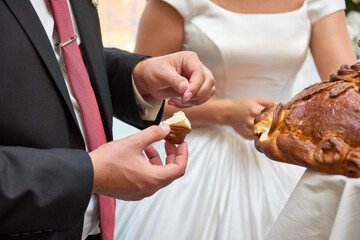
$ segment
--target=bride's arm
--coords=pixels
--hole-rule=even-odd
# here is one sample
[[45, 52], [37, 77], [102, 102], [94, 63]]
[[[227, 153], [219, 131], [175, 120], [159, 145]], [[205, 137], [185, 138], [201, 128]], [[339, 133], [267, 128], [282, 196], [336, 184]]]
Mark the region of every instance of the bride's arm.
[[344, 11], [338, 11], [321, 19], [314, 24], [312, 28], [310, 47], [317, 69], [322, 80], [324, 81], [329, 79], [329, 75], [337, 72], [341, 65], [345, 64], [352, 65], [356, 63], [356, 59], [346, 25], [346, 19]]

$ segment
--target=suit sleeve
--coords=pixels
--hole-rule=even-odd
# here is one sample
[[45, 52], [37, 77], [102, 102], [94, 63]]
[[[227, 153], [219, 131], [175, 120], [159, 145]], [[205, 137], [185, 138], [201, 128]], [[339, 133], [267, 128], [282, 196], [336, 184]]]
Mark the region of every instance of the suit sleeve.
[[84, 151], [80, 150], [58, 149], [43, 150], [31, 148], [19, 147], [8, 147], [0, 146], [0, 230], [0, 234], [23, 233], [31, 233], [35, 231], [44, 232], [68, 231], [76, 225], [82, 224], [84, 214], [92, 191], [93, 179], [93, 170], [89, 155]]
[[131, 53], [113, 48], [104, 48], [105, 56], [107, 67], [111, 97], [113, 105], [114, 116], [123, 121], [131, 125], [140, 129], [143, 129], [151, 125], [158, 124], [160, 123], [163, 110], [163, 105], [161, 108], [155, 121], [145, 121], [141, 119], [135, 97], [132, 81], [132, 70], [138, 62], [147, 57], [143, 55]]

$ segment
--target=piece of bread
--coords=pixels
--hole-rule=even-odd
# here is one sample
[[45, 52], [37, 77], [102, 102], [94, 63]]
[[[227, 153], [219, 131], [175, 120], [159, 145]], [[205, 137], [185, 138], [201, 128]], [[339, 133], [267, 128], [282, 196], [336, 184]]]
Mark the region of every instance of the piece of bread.
[[255, 145], [257, 150], [274, 160], [298, 165], [319, 171], [334, 174], [341, 174], [350, 177], [360, 177], [360, 94], [359, 90], [360, 80], [360, 62], [352, 66], [343, 65], [337, 73], [331, 75], [328, 81], [311, 85], [300, 92], [285, 104], [270, 105], [263, 110], [259, 116], [255, 118], [253, 132], [256, 136]]
[[179, 111], [175, 113], [174, 114], [174, 115], [163, 122], [163, 124], [166, 124], [170, 126], [170, 131], [169, 135], [165, 138], [165, 140], [175, 144], [179, 144], [183, 142], [186, 136], [191, 130], [191, 125], [189, 121], [185, 115], [183, 111]]

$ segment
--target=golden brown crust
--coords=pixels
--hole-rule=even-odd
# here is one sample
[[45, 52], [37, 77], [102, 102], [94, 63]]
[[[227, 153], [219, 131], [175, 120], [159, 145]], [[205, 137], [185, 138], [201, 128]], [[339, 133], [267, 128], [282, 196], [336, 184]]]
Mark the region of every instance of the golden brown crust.
[[165, 140], [175, 144], [179, 144], [183, 142], [184, 141], [187, 134], [191, 132], [191, 129], [190, 129], [186, 127], [180, 126], [176, 126], [175, 124], [171, 124], [173, 125], [170, 125], [170, 129], [171, 129], [169, 134], [165, 139]]
[[267, 106], [254, 121], [255, 146], [257, 150], [263, 153], [271, 159], [278, 161], [300, 165], [319, 171], [335, 174], [342, 174], [351, 177], [360, 177], [360, 94], [359, 90], [360, 74], [360, 64], [358, 63], [352, 66], [343, 65], [337, 73], [337, 75], [331, 75], [329, 81], [311, 85], [300, 92], [284, 105], [282, 104]]
[[186, 118], [185, 114], [181, 111], [175, 113], [172, 117], [162, 123], [166, 124], [170, 126], [170, 132], [166, 138], [164, 139], [174, 144], [178, 144], [182, 143], [185, 139], [186, 135], [191, 132], [191, 125], [188, 119]]

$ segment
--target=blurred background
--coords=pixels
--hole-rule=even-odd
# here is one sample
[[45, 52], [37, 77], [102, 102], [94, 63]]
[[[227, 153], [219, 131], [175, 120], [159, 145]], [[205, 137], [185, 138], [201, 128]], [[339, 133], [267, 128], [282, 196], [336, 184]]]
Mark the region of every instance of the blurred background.
[[129, 51], [133, 51], [136, 38], [137, 27], [144, 7], [146, 3], [146, 0], [101, 0], [98, 9], [100, 17], [101, 27], [103, 35], [103, 41], [105, 46], [109, 46], [116, 47]]

